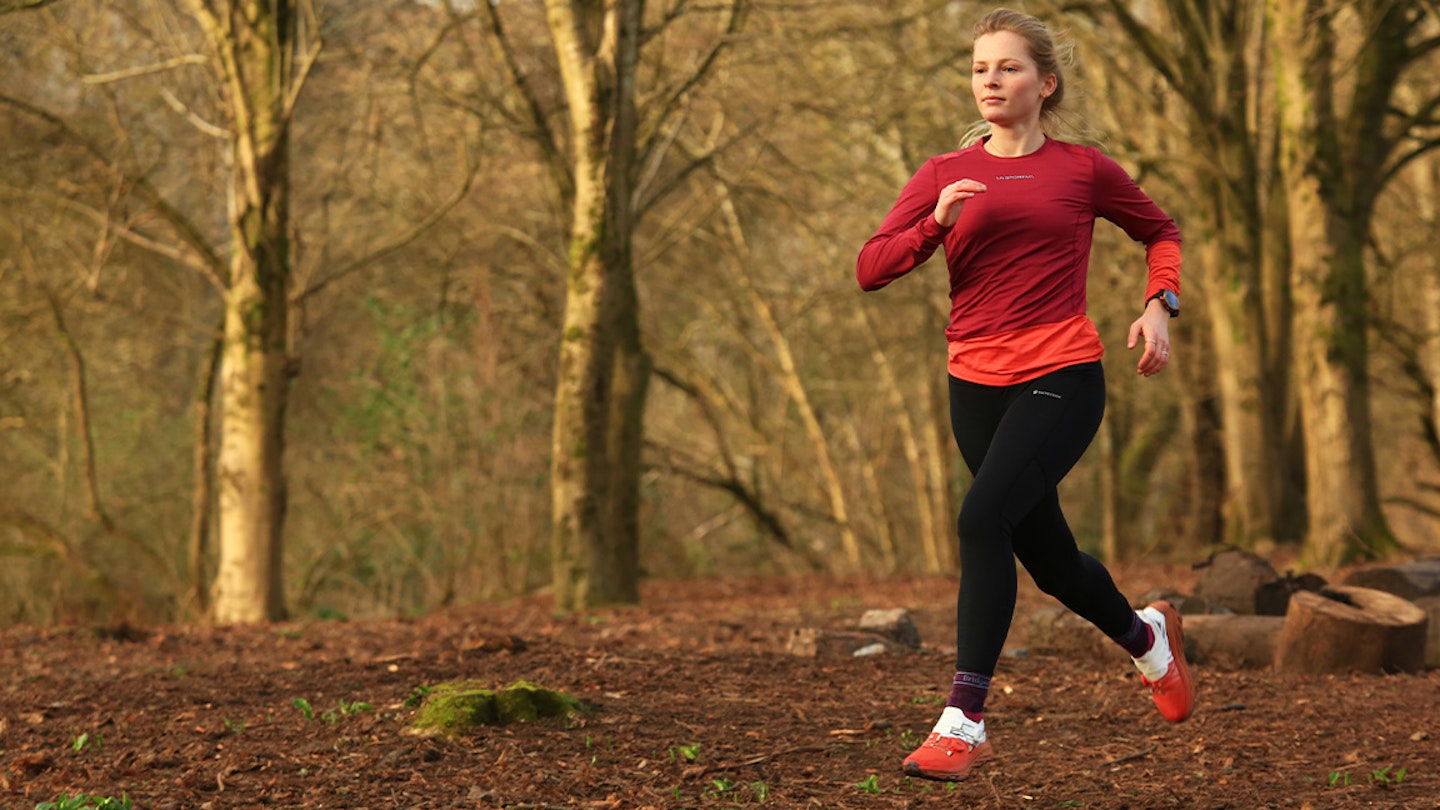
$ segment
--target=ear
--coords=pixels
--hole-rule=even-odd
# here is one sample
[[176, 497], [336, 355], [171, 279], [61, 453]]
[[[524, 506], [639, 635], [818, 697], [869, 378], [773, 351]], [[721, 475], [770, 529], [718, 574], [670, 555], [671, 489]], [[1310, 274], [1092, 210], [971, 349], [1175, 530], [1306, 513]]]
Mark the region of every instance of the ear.
[[1052, 73], [1047, 74], [1043, 83], [1041, 92], [1042, 98], [1048, 98], [1055, 92], [1058, 86], [1058, 79], [1056, 75]]

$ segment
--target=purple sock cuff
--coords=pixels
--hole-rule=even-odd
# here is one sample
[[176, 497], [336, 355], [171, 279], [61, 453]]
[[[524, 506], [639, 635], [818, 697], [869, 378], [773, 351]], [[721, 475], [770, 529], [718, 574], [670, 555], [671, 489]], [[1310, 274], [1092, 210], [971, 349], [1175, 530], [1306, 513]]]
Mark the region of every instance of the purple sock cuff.
[[991, 681], [991, 676], [967, 671], [956, 671], [951, 693], [946, 705], [959, 708], [974, 720], [978, 720], [983, 711]]
[[956, 671], [953, 681], [953, 686], [963, 686], [988, 691], [993, 677], [977, 673], [961, 671]]
[[1153, 634], [1149, 625], [1143, 621], [1137, 612], [1132, 612], [1132, 624], [1128, 631], [1120, 636], [1112, 637], [1114, 641], [1127, 651], [1134, 658], [1138, 658], [1144, 655], [1150, 648], [1153, 642]]

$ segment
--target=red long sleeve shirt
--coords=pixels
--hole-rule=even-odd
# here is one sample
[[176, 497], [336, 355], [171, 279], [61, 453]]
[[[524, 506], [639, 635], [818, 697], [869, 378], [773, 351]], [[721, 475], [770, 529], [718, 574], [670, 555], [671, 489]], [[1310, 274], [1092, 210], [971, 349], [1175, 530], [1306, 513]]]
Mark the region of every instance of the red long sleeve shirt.
[[[913, 175], [875, 235], [864, 245], [857, 260], [856, 279], [864, 290], [878, 290], [926, 261], [943, 244], [950, 279], [951, 317], [945, 334], [950, 345], [950, 370], [955, 376], [978, 383], [1000, 385], [1023, 382], [1067, 365], [1098, 359], [1104, 353], [1097, 331], [1086, 315], [1086, 281], [1095, 217], [1105, 217], [1147, 247], [1148, 281], [1144, 300], [1163, 288], [1179, 291], [1180, 233], [1172, 219], [1138, 188], [1123, 168], [1094, 148], [1047, 139], [1040, 149], [1023, 157], [1003, 158], [986, 153], [982, 143], [930, 159]], [[945, 229], [932, 217], [941, 187], [967, 177], [984, 183], [988, 190], [966, 201], [955, 226]]]

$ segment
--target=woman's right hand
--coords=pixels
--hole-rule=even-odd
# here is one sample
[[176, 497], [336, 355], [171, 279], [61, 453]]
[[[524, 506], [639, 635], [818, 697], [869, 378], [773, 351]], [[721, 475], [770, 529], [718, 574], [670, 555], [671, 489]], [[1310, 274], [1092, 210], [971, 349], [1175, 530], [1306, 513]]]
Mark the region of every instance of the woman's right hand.
[[965, 201], [988, 189], [984, 184], [969, 178], [965, 178], [942, 187], [933, 215], [937, 223], [946, 228], [955, 225]]

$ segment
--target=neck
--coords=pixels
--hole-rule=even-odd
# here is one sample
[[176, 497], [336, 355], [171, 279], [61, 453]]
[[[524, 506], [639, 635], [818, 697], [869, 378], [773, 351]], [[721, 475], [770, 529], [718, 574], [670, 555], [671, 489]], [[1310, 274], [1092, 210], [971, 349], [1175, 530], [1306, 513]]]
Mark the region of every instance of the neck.
[[1017, 157], [1027, 155], [1036, 151], [1044, 144], [1046, 137], [1038, 122], [1028, 123], [1024, 126], [1008, 127], [993, 126], [989, 139], [985, 143], [984, 147], [987, 152], [998, 157]]

